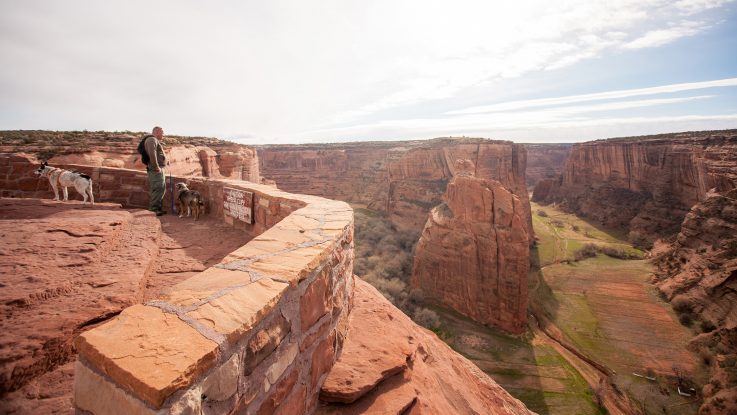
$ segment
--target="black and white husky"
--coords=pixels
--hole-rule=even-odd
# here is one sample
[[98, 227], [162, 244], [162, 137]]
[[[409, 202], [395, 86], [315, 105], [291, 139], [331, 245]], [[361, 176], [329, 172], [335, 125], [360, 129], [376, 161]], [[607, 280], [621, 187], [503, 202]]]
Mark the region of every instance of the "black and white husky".
[[63, 200], [68, 201], [68, 192], [67, 187], [74, 186], [79, 193], [83, 196], [83, 203], [87, 203], [88, 195], [91, 203], [94, 205], [94, 198], [92, 188], [92, 180], [90, 176], [80, 173], [49, 166], [45, 161], [34, 173], [42, 177], [47, 177], [55, 194], [54, 200], [59, 200], [59, 187], [63, 188]]

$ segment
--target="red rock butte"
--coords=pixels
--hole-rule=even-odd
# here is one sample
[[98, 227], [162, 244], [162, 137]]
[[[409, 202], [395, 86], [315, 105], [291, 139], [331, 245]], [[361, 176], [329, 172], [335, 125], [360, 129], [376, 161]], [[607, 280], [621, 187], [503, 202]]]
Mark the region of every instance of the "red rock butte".
[[449, 184], [441, 205], [431, 211], [421, 237], [416, 247], [411, 285], [421, 289], [426, 300], [449, 307], [481, 323], [500, 328], [511, 333], [520, 334], [526, 330], [527, 302], [527, 277], [529, 270], [529, 242], [527, 230], [525, 226], [526, 212], [520, 199], [498, 181], [473, 177], [472, 172], [460, 172]]

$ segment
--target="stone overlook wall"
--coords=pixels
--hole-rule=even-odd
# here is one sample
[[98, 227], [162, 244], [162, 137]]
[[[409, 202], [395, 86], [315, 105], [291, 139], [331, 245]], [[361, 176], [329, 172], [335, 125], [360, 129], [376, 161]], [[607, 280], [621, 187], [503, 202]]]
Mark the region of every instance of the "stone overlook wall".
[[[255, 236], [250, 242], [229, 255], [221, 262], [171, 289], [164, 298], [127, 308], [116, 318], [79, 336], [75, 343], [79, 355], [75, 370], [75, 404], [77, 409], [95, 414], [203, 413], [296, 414], [313, 412], [321, 386], [342, 349], [353, 296], [353, 211], [347, 204], [311, 196], [289, 194], [267, 186], [240, 181], [174, 177], [174, 181], [185, 181], [205, 195], [210, 215], [230, 218], [223, 215], [223, 187], [253, 192], [254, 225], [231, 218], [225, 220]], [[141, 207], [146, 205], [145, 172], [102, 167], [66, 166], [88, 174], [93, 178], [95, 195], [99, 201], [118, 201], [129, 207]], [[0, 175], [3, 196], [48, 197], [52, 193], [31, 172], [37, 167], [26, 156], [1, 156]], [[70, 188], [70, 198], [77, 198], [74, 190]]]
[[387, 212], [392, 222], [401, 227], [420, 231], [425, 224], [429, 210], [441, 202], [441, 197], [455, 172], [453, 164], [456, 159], [469, 159], [476, 165], [475, 177], [497, 180], [519, 197], [527, 207], [527, 227], [531, 230], [531, 221], [525, 179], [526, 151], [524, 146], [506, 141], [469, 138], [459, 139], [439, 138], [431, 140], [415, 141], [265, 146], [258, 147], [258, 154], [262, 176], [275, 181], [280, 188], [287, 191], [311, 194], [367, 206], [371, 209]]
[[452, 308], [480, 323], [497, 327], [512, 333], [523, 333], [526, 327], [527, 299], [527, 275], [529, 271], [529, 238], [525, 225], [525, 211], [522, 200], [496, 181], [476, 178], [470, 173], [461, 173], [451, 181], [443, 198], [443, 203], [431, 211], [421, 237], [416, 248], [411, 283], [413, 287], [421, 288], [427, 300]]
[[737, 130], [685, 133], [593, 141], [574, 145], [561, 177], [554, 181], [541, 181], [536, 188], [534, 199], [546, 202], [559, 202], [569, 209], [610, 227], [628, 229], [632, 241], [646, 246], [659, 237], [676, 234], [686, 214], [693, 205], [704, 200], [708, 191], [712, 189], [721, 193], [737, 187]]

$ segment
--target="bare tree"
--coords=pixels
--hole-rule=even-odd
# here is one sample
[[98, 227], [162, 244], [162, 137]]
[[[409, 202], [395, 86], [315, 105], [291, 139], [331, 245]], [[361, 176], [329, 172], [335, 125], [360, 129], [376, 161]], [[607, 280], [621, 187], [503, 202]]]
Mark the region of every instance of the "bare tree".
[[677, 380], [679, 388], [680, 387], [685, 387], [686, 374], [684, 368], [677, 364], [673, 364], [672, 367], [673, 373]]

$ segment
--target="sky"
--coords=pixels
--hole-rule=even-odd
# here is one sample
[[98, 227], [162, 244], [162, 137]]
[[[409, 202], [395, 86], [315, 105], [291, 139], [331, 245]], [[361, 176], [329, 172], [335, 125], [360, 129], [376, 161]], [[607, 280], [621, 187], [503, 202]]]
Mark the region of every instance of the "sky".
[[0, 129], [143, 131], [160, 124], [168, 134], [216, 137], [248, 144], [272, 144], [421, 139], [445, 136], [473, 136], [527, 142], [577, 142], [603, 138], [685, 131], [737, 128], [737, 2], [730, 0], [549, 1], [545, 0], [485, 1], [386, 0], [154, 1], [0, 1]]

